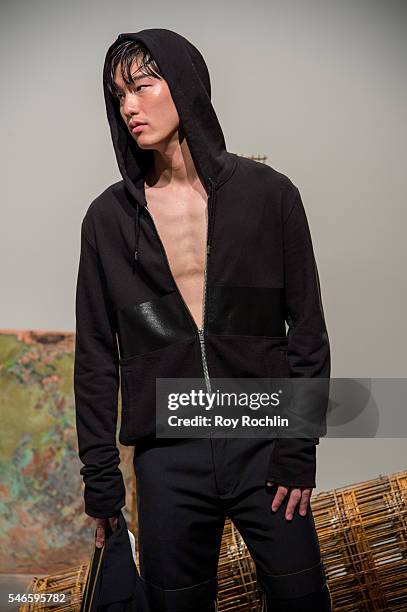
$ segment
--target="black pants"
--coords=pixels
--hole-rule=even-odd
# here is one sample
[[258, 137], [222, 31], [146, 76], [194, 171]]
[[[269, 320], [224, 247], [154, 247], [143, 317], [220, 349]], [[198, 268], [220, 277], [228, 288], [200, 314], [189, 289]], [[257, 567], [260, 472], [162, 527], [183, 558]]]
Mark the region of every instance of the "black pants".
[[229, 516], [245, 541], [256, 568], [257, 584], [263, 593], [267, 612], [331, 612], [331, 603], [312, 512], [309, 506], [305, 517], [298, 514], [298, 505], [290, 522], [284, 517], [289, 494], [275, 513], [270, 509], [277, 487], [265, 487], [268, 461], [275, 439], [232, 439], [210, 438], [170, 439], [143, 440], [135, 447], [134, 466], [137, 481], [138, 543], [140, 574], [152, 612], [209, 612], [216, 611], [217, 584], [217, 568], [225, 518]]

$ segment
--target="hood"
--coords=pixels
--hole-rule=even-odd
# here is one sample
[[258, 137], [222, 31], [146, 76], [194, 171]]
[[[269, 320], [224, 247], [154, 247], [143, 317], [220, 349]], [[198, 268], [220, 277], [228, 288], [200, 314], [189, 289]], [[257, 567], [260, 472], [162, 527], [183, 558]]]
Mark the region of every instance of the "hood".
[[[111, 53], [118, 45], [127, 40], [139, 41], [145, 45], [154, 58], [169, 88], [180, 118], [185, 136], [198, 174], [207, 192], [211, 194], [232, 175], [237, 163], [237, 155], [226, 150], [225, 139], [216, 114], [211, 102], [211, 87], [209, 73], [204, 59], [198, 49], [183, 36], [169, 29], [154, 28], [132, 33], [121, 33], [108, 49], [105, 60], [104, 71]], [[133, 196], [136, 209], [135, 220], [136, 243], [134, 257], [137, 261], [140, 257], [138, 240], [140, 207], [147, 205], [144, 188], [144, 170], [151, 161], [151, 150], [142, 150], [132, 137], [120, 114], [118, 102], [104, 83], [104, 96], [111, 135], [119, 169], [128, 192]]]

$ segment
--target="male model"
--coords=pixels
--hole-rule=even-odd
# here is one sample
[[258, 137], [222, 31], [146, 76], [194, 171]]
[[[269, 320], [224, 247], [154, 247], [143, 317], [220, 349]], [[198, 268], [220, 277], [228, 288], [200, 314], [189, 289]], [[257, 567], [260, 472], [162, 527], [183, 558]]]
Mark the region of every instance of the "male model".
[[[242, 534], [255, 563], [265, 608], [273, 612], [329, 611], [331, 604], [309, 499], [315, 483], [316, 438], [156, 438], [156, 378], [203, 378], [209, 391], [212, 379], [242, 377], [330, 377], [330, 351], [311, 236], [299, 190], [288, 177], [267, 165], [228, 152], [211, 99], [210, 77], [203, 56], [187, 39], [167, 29], [147, 29], [140, 32], [120, 34], [107, 51], [103, 75], [104, 95], [114, 148], [122, 179], [109, 187], [91, 203], [83, 220], [76, 300], [77, 326], [74, 379], [79, 449], [85, 486], [85, 512], [96, 519], [98, 545], [103, 543], [108, 519], [112, 528], [126, 499], [116, 443], [117, 403], [120, 381], [122, 399], [120, 443], [135, 446], [134, 465], [137, 477], [138, 543], [141, 576], [152, 612], [216, 611], [217, 565], [224, 521], [228, 515]], [[242, 73], [240, 86], [247, 96], [250, 79]], [[240, 122], [250, 121], [250, 111]]]

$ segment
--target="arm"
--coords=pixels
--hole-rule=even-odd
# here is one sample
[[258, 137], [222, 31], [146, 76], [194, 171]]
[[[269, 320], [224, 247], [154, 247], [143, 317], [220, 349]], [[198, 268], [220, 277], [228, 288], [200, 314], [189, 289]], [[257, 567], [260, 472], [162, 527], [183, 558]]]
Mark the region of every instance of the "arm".
[[74, 367], [74, 390], [79, 457], [84, 465], [80, 471], [85, 483], [84, 497], [86, 514], [96, 518], [107, 518], [117, 514], [125, 503], [125, 489], [122, 474], [118, 466], [120, 462], [119, 451], [116, 444], [116, 433], [118, 405], [119, 372], [118, 353], [113, 312], [100, 260], [92, 239], [88, 221], [85, 215], [81, 228], [81, 247], [76, 292], [76, 333]]
[[[284, 209], [283, 216], [286, 318], [288, 325], [288, 350], [287, 355], [291, 377], [320, 377], [330, 379], [330, 348], [322, 304], [318, 272], [312, 245], [311, 237], [306, 215], [298, 187], [292, 184], [289, 190], [287, 205]], [[315, 487], [316, 461], [316, 446], [319, 442], [319, 438], [278, 438], [274, 446], [268, 469], [268, 480], [289, 487]]]

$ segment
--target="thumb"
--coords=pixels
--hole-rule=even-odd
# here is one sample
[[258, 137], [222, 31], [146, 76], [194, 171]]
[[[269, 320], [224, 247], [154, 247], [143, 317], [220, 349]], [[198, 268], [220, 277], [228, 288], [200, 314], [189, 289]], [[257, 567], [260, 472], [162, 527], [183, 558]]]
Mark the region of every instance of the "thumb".
[[104, 545], [105, 541], [105, 519], [96, 518], [96, 533], [95, 542], [97, 547], [100, 548]]

